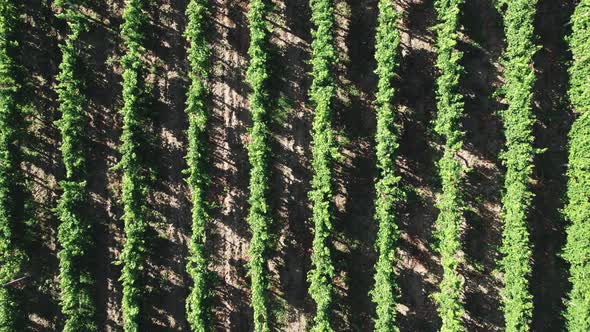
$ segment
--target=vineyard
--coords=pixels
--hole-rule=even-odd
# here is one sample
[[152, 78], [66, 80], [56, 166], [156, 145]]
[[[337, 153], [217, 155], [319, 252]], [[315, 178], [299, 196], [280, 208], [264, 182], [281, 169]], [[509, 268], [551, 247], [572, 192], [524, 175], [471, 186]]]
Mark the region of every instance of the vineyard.
[[0, 332], [29, 331], [106, 332], [177, 331], [314, 331], [509, 331], [590, 331], [590, 0], [102, 0], [0, 0]]

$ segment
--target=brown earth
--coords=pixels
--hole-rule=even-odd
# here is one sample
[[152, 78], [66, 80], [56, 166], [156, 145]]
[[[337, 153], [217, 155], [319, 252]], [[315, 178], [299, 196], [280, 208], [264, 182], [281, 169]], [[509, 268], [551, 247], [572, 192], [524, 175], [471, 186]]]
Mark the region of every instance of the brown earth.
[[[336, 0], [339, 96], [333, 116], [343, 157], [335, 167], [336, 212], [333, 256], [337, 270], [336, 285], [335, 328], [340, 331], [368, 331], [372, 325], [373, 306], [368, 293], [372, 286], [376, 226], [372, 220], [375, 176], [374, 144], [375, 118], [372, 102], [376, 81], [373, 58], [377, 0]], [[189, 280], [184, 271], [190, 225], [189, 193], [183, 178], [187, 120], [183, 112], [187, 84], [184, 31], [186, 1], [160, 0], [150, 2], [146, 58], [153, 101], [149, 110], [152, 126], [145, 130], [153, 139], [149, 155], [156, 179], [150, 187], [150, 242], [146, 266], [145, 331], [188, 331], [183, 308]], [[307, 0], [273, 0], [274, 8], [268, 22], [273, 28], [272, 70], [275, 105], [273, 117], [272, 198], [275, 220], [275, 249], [271, 261], [274, 313], [277, 330], [302, 331], [308, 328], [314, 305], [307, 293], [306, 275], [310, 265], [312, 231], [307, 193], [310, 179], [310, 131], [313, 112], [308, 103], [309, 73], [310, 12]], [[250, 121], [245, 80], [248, 41], [247, 1], [212, 0], [212, 56], [210, 140], [212, 220], [208, 228], [209, 249], [213, 257], [211, 268], [217, 277], [214, 308], [217, 331], [249, 331], [253, 328], [246, 267], [249, 230], [245, 222], [249, 165], [246, 150]], [[467, 164], [465, 194], [467, 202], [462, 270], [465, 280], [466, 319], [469, 331], [500, 331], [503, 323], [498, 292], [501, 279], [496, 266], [501, 227], [499, 219], [502, 171], [499, 155], [503, 147], [502, 126], [497, 112], [502, 106], [493, 93], [501, 83], [502, 68], [499, 61], [504, 46], [501, 19], [491, 0], [465, 1], [460, 46], [464, 53], [465, 145], [461, 155]], [[394, 0], [402, 12], [402, 57], [397, 86], [401, 136], [398, 162], [408, 200], [399, 210], [402, 235], [399, 252], [400, 324], [402, 331], [436, 331], [440, 323], [431, 297], [441, 273], [431, 233], [437, 212], [434, 206], [438, 187], [435, 163], [439, 144], [431, 125], [435, 115], [434, 10], [431, 0]], [[565, 94], [567, 81], [566, 68], [569, 57], [563, 38], [575, 1], [539, 0], [536, 29], [541, 47], [534, 61], [539, 75], [535, 90], [536, 146], [548, 149], [537, 157], [534, 184], [536, 196], [530, 222], [535, 249], [532, 287], [535, 303], [534, 331], [562, 330], [562, 300], [568, 287], [564, 262], [557, 256], [564, 241], [564, 224], [558, 209], [562, 207], [566, 158], [566, 134], [573, 118]], [[90, 101], [88, 139], [92, 203], [88, 212], [95, 224], [98, 318], [101, 331], [122, 331], [120, 269], [116, 262], [123, 242], [121, 204], [118, 200], [120, 175], [112, 169], [119, 159], [117, 148], [121, 131], [121, 42], [119, 31], [124, 0], [108, 0], [87, 9], [92, 25], [84, 40], [86, 92]], [[30, 331], [58, 331], [63, 321], [58, 307], [56, 221], [52, 211], [59, 193], [57, 182], [63, 175], [54, 120], [58, 118], [54, 90], [60, 55], [58, 45], [66, 30], [49, 6], [52, 1], [28, 0], [23, 62], [31, 77], [30, 91], [33, 101], [31, 140], [28, 146], [33, 156], [26, 164], [36, 205], [35, 239], [29, 288]]]

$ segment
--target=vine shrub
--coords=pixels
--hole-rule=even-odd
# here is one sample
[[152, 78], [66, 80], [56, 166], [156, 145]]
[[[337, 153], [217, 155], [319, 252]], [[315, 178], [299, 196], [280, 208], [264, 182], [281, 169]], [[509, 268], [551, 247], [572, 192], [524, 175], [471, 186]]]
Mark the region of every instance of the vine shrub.
[[141, 56], [144, 49], [142, 45], [146, 20], [146, 16], [142, 11], [145, 4], [142, 0], [126, 0], [126, 5], [123, 15], [122, 35], [126, 48], [126, 52], [122, 59], [123, 75], [123, 99], [124, 105], [121, 111], [123, 118], [123, 130], [121, 138], [122, 143], [120, 147], [121, 159], [117, 167], [123, 172], [122, 187], [122, 201], [124, 209], [123, 217], [126, 238], [120, 260], [123, 265], [121, 279], [123, 286], [123, 300], [122, 309], [125, 332], [138, 332], [140, 320], [142, 291], [141, 276], [142, 267], [144, 260], [146, 223], [144, 210], [145, 206], [145, 197], [147, 193], [145, 167], [139, 147], [144, 129], [145, 120], [143, 111], [144, 101], [144, 80], [143, 76], [144, 66]]
[[535, 44], [534, 23], [536, 0], [503, 0], [498, 2], [499, 8], [506, 7], [502, 13], [507, 44], [503, 59], [505, 82], [501, 92], [508, 106], [501, 114], [506, 142], [506, 148], [502, 155], [503, 164], [506, 168], [502, 210], [503, 230], [501, 251], [503, 255], [501, 265], [504, 276], [504, 287], [501, 293], [504, 306], [504, 314], [507, 332], [528, 331], [531, 320], [533, 305], [529, 287], [532, 251], [527, 224], [527, 215], [532, 197], [529, 183], [533, 168], [533, 157], [536, 152], [533, 146], [533, 137], [532, 128], [535, 121], [531, 103], [535, 74], [533, 66], [533, 57], [538, 48]]
[[573, 62], [569, 70], [570, 80], [569, 96], [575, 110], [579, 115], [572, 127], [569, 134], [569, 152], [567, 202], [565, 209], [565, 215], [570, 223], [567, 229], [567, 240], [564, 250], [564, 258], [570, 263], [570, 274], [569, 279], [572, 286], [566, 306], [565, 316], [567, 323], [567, 330], [579, 332], [590, 330], [590, 263], [590, 208], [590, 91], [590, 0], [581, 0], [577, 6], [572, 17], [572, 34], [568, 40], [573, 56]]
[[186, 157], [188, 167], [186, 171], [188, 175], [187, 182], [191, 190], [192, 216], [191, 239], [189, 243], [189, 255], [187, 267], [187, 272], [193, 282], [186, 302], [187, 318], [193, 332], [206, 332], [211, 330], [209, 301], [211, 296], [208, 267], [208, 259], [205, 249], [206, 240], [205, 231], [205, 226], [209, 218], [207, 211], [206, 198], [207, 179], [206, 168], [206, 128], [208, 115], [206, 102], [207, 92], [207, 80], [209, 72], [209, 46], [206, 36], [206, 27], [209, 14], [207, 0], [191, 0], [187, 6], [186, 15], [188, 19], [185, 35], [189, 39], [188, 59], [190, 66], [189, 76], [190, 86], [187, 93], [186, 112], [189, 120], [188, 135], [188, 149]]
[[400, 178], [396, 173], [396, 166], [395, 162], [398, 146], [398, 133], [395, 122], [396, 118], [393, 101], [396, 93], [392, 83], [399, 65], [398, 52], [400, 41], [400, 33], [397, 26], [400, 16], [390, 0], [380, 0], [378, 21], [376, 37], [376, 52], [375, 57], [377, 64], [378, 83], [375, 104], [377, 119], [376, 148], [377, 167], [380, 172], [376, 183], [375, 218], [379, 227], [376, 243], [376, 248], [379, 255], [375, 267], [375, 285], [371, 292], [372, 299], [376, 306], [375, 331], [384, 332], [398, 331], [396, 324], [396, 311], [398, 288], [396, 282], [395, 265], [396, 261], [395, 256], [396, 244], [399, 237], [399, 232], [396, 220], [396, 205], [404, 198], [399, 184]]
[[317, 332], [332, 331], [330, 316], [331, 307], [333, 302], [333, 289], [332, 280], [334, 276], [334, 271], [329, 244], [330, 234], [333, 228], [332, 221], [333, 190], [332, 185], [332, 169], [333, 159], [338, 150], [335, 144], [331, 120], [333, 102], [336, 95], [336, 88], [333, 71], [333, 66], [336, 61], [334, 41], [334, 27], [335, 21], [333, 0], [310, 0], [313, 27], [311, 48], [312, 82], [309, 94], [315, 111], [312, 128], [312, 161], [313, 177], [311, 183], [312, 190], [309, 194], [312, 206], [312, 219], [314, 226], [314, 235], [312, 247], [312, 268], [307, 276], [310, 283], [309, 293], [316, 304], [316, 311], [312, 331]]
[[460, 78], [463, 69], [459, 63], [462, 55], [457, 49], [460, 8], [464, 0], [436, 0], [435, 5], [439, 22], [437, 29], [437, 67], [440, 73], [437, 82], [437, 116], [435, 122], [435, 132], [444, 139], [443, 155], [438, 164], [438, 168], [442, 186], [442, 191], [437, 203], [439, 213], [436, 223], [436, 234], [443, 270], [443, 276], [439, 286], [439, 291], [435, 296], [438, 312], [442, 322], [441, 331], [451, 332], [464, 330], [462, 319], [464, 309], [461, 300], [461, 295], [463, 287], [461, 278], [458, 272], [461, 230], [464, 203], [461, 194], [462, 167], [456, 156], [462, 146], [461, 118], [464, 110], [463, 98], [459, 90]]
[[250, 207], [248, 219], [252, 235], [249, 248], [249, 272], [251, 280], [252, 305], [254, 313], [254, 330], [260, 332], [270, 331], [269, 322], [268, 294], [269, 290], [267, 257], [269, 248], [271, 216], [268, 200], [269, 190], [269, 167], [268, 163], [269, 149], [269, 131], [267, 122], [268, 114], [268, 57], [267, 45], [269, 37], [269, 30], [265, 19], [270, 15], [268, 5], [265, 0], [251, 0], [248, 14], [250, 33], [250, 46], [248, 52], [250, 59], [247, 75], [247, 80], [251, 88], [249, 97], [252, 116], [251, 141], [248, 147], [248, 154], [251, 167], [250, 174], [250, 190], [249, 203]]
[[0, 332], [10, 332], [23, 330], [24, 315], [20, 303], [20, 295], [14, 287], [3, 286], [22, 276], [27, 257], [17, 237], [18, 232], [24, 225], [24, 203], [18, 198], [23, 192], [23, 176], [20, 166], [22, 155], [20, 144], [23, 132], [22, 123], [22, 111], [18, 96], [22, 86], [19, 80], [16, 59], [18, 55], [18, 42], [16, 36], [16, 30], [19, 19], [19, 9], [13, 0], [0, 0]]
[[86, 101], [82, 92], [82, 84], [79, 70], [80, 36], [86, 28], [83, 15], [78, 11], [82, 1], [56, 1], [55, 5], [62, 8], [61, 18], [65, 19], [70, 30], [65, 42], [61, 45], [62, 59], [57, 79], [59, 83], [57, 89], [61, 118], [57, 123], [62, 138], [61, 151], [66, 173], [65, 179], [59, 182], [63, 192], [58, 202], [57, 213], [60, 223], [58, 230], [58, 241], [61, 247], [58, 254], [60, 270], [61, 307], [65, 318], [64, 332], [97, 331], [95, 319], [95, 306], [93, 294], [93, 278], [89, 255], [93, 248], [92, 233], [92, 226], [83, 213], [87, 204], [85, 153], [83, 144], [87, 119], [85, 112]]

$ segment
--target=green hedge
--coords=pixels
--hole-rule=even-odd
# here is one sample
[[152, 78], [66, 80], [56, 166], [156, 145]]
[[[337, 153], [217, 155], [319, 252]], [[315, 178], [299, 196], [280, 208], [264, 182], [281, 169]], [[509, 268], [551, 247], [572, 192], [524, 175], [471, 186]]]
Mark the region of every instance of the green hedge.
[[254, 312], [255, 332], [265, 332], [270, 330], [269, 324], [268, 291], [268, 255], [270, 236], [270, 226], [272, 219], [268, 201], [269, 189], [269, 132], [267, 120], [269, 115], [268, 86], [268, 41], [270, 35], [266, 20], [270, 13], [267, 2], [263, 0], [250, 0], [248, 14], [250, 33], [250, 46], [248, 52], [250, 59], [247, 74], [247, 81], [250, 85], [251, 91], [249, 98], [253, 124], [250, 132], [251, 141], [248, 147], [248, 154], [251, 167], [249, 188], [250, 192], [249, 201], [250, 208], [247, 220], [250, 226], [252, 236], [249, 248], [249, 272], [251, 280], [252, 305]]
[[443, 276], [439, 286], [439, 291], [435, 296], [438, 312], [442, 322], [441, 331], [450, 332], [464, 330], [462, 319], [464, 312], [461, 296], [463, 288], [461, 277], [458, 272], [461, 231], [464, 203], [461, 193], [462, 178], [463, 172], [462, 165], [456, 156], [462, 146], [461, 120], [464, 110], [463, 97], [460, 92], [460, 79], [463, 69], [460, 63], [462, 55], [457, 49], [460, 9], [464, 0], [436, 0], [435, 4], [438, 20], [436, 45], [437, 49], [437, 61], [436, 65], [439, 71], [436, 94], [437, 100], [437, 114], [435, 122], [435, 132], [443, 138], [444, 142], [443, 155], [438, 163], [439, 176], [441, 181], [442, 191], [438, 199], [437, 206], [439, 213], [436, 223], [435, 235], [438, 241], [438, 250], [441, 256], [441, 264], [443, 268]]
[[317, 305], [312, 332], [332, 331], [330, 316], [331, 307], [333, 302], [333, 289], [332, 280], [334, 276], [334, 267], [332, 262], [330, 246], [330, 234], [333, 227], [332, 223], [333, 215], [332, 207], [333, 203], [332, 174], [333, 160], [337, 151], [331, 121], [333, 104], [336, 94], [336, 87], [333, 74], [336, 57], [334, 41], [334, 29], [335, 21], [333, 0], [309, 0], [312, 11], [312, 22], [314, 26], [312, 30], [311, 59], [312, 70], [311, 75], [313, 79], [309, 94], [315, 111], [312, 130], [312, 159], [313, 177], [311, 183], [312, 191], [308, 194], [312, 204], [312, 218], [314, 226], [314, 235], [312, 247], [312, 268], [307, 276], [310, 283], [309, 294]]
[[123, 216], [126, 238], [120, 260], [123, 264], [121, 280], [123, 285], [123, 303], [122, 308], [125, 332], [139, 332], [142, 292], [141, 273], [144, 262], [145, 240], [147, 223], [145, 219], [145, 200], [147, 192], [145, 169], [145, 164], [141, 157], [140, 144], [145, 129], [144, 102], [144, 66], [141, 55], [144, 50], [142, 44], [144, 37], [143, 33], [146, 22], [146, 15], [142, 11], [145, 4], [143, 0], [127, 0], [123, 16], [124, 21], [121, 32], [126, 48], [126, 52], [122, 59], [123, 73], [123, 97], [124, 105], [121, 111], [123, 118], [123, 129], [120, 148], [121, 160], [118, 167], [123, 172], [122, 189], [122, 202], [124, 206], [124, 212]]
[[23, 268], [27, 258], [16, 236], [18, 229], [24, 226], [23, 202], [16, 197], [22, 192], [23, 186], [23, 175], [20, 166], [22, 155], [19, 143], [22, 137], [22, 111], [18, 96], [22, 86], [18, 78], [16, 61], [18, 54], [18, 43], [16, 37], [16, 30], [19, 19], [19, 9], [13, 0], [0, 0], [0, 332], [10, 332], [23, 330], [24, 315], [19, 304], [20, 297], [16, 288], [12, 287], [4, 287], [3, 285], [23, 276]]
[[564, 213], [570, 224], [567, 229], [567, 240], [564, 252], [564, 258], [570, 263], [570, 281], [572, 286], [566, 306], [567, 330], [581, 332], [590, 331], [590, 193], [590, 26], [590, 0], [581, 0], [572, 17], [572, 34], [568, 41], [573, 55], [573, 62], [569, 70], [570, 78], [569, 96], [575, 110], [580, 115], [575, 121], [569, 135], [569, 156], [567, 197], [568, 201]]
[[63, 192], [58, 202], [57, 213], [60, 223], [58, 230], [58, 242], [61, 247], [58, 254], [60, 270], [61, 311], [66, 319], [63, 332], [96, 331], [95, 308], [93, 293], [94, 280], [88, 256], [92, 251], [93, 245], [91, 224], [83, 214], [87, 204], [85, 152], [83, 144], [86, 129], [87, 117], [85, 111], [87, 103], [81, 90], [82, 86], [79, 67], [79, 41], [81, 33], [85, 30], [85, 20], [78, 7], [83, 2], [62, 0], [54, 4], [62, 8], [60, 17], [66, 20], [70, 31], [62, 47], [62, 60], [57, 78], [59, 83], [57, 89], [61, 118], [57, 123], [62, 138], [61, 149], [63, 162], [66, 170], [66, 177], [60, 183]]
[[504, 314], [507, 332], [528, 331], [531, 320], [533, 305], [529, 287], [529, 280], [531, 272], [531, 258], [532, 252], [527, 222], [528, 211], [533, 196], [529, 186], [530, 179], [533, 169], [533, 159], [536, 152], [533, 146], [533, 125], [535, 121], [531, 103], [535, 74], [533, 66], [533, 57], [538, 48], [535, 44], [534, 23], [536, 0], [503, 0], [497, 4], [505, 9], [502, 13], [507, 44], [503, 60], [505, 81], [501, 91], [508, 108], [501, 113], [506, 141], [506, 149], [502, 155], [503, 164], [506, 168], [504, 193], [502, 199], [503, 236], [501, 249], [502, 255], [501, 266], [504, 276], [504, 288], [501, 292], [504, 308]]
[[376, 183], [375, 218], [379, 227], [376, 243], [376, 248], [379, 256], [375, 266], [375, 285], [371, 292], [372, 299], [376, 306], [375, 331], [384, 332], [397, 331], [396, 322], [396, 310], [398, 291], [395, 272], [396, 256], [396, 247], [399, 236], [399, 232], [396, 220], [396, 206], [404, 197], [399, 184], [400, 178], [396, 173], [396, 158], [398, 146], [398, 131], [395, 123], [396, 119], [394, 100], [396, 92], [392, 84], [399, 65], [399, 58], [400, 32], [397, 26], [401, 14], [395, 10], [392, 0], [380, 0], [377, 30], [376, 35], [376, 52], [375, 57], [377, 64], [378, 83], [375, 104], [377, 120], [376, 147], [377, 166], [379, 173]]
[[189, 255], [187, 267], [187, 272], [192, 281], [190, 292], [186, 301], [187, 319], [193, 331], [198, 332], [206, 332], [211, 330], [209, 301], [211, 296], [211, 285], [209, 281], [208, 260], [205, 248], [206, 243], [205, 226], [209, 218], [207, 211], [206, 194], [208, 179], [206, 172], [207, 153], [206, 148], [206, 126], [208, 117], [207, 104], [207, 80], [209, 72], [209, 46], [206, 36], [206, 26], [209, 19], [208, 0], [190, 0], [186, 12], [188, 20], [185, 35], [188, 39], [190, 44], [187, 55], [190, 66], [189, 79], [191, 84], [187, 93], [186, 112], [189, 120], [188, 135], [188, 149], [186, 158], [188, 166], [186, 171], [188, 175], [187, 182], [191, 190], [192, 216], [191, 239], [189, 243]]

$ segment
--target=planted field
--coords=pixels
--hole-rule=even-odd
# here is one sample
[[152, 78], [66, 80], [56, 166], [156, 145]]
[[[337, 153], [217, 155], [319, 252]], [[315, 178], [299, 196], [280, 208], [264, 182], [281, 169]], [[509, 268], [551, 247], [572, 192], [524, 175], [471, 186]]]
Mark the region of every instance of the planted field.
[[17, 2], [0, 1], [0, 332], [27, 331], [522, 331], [586, 331], [590, 329], [589, 236], [590, 167], [588, 113], [590, 102], [590, 3], [586, 0], [536, 1], [260, 0], [109, 0], [102, 2], [71, 0]]

